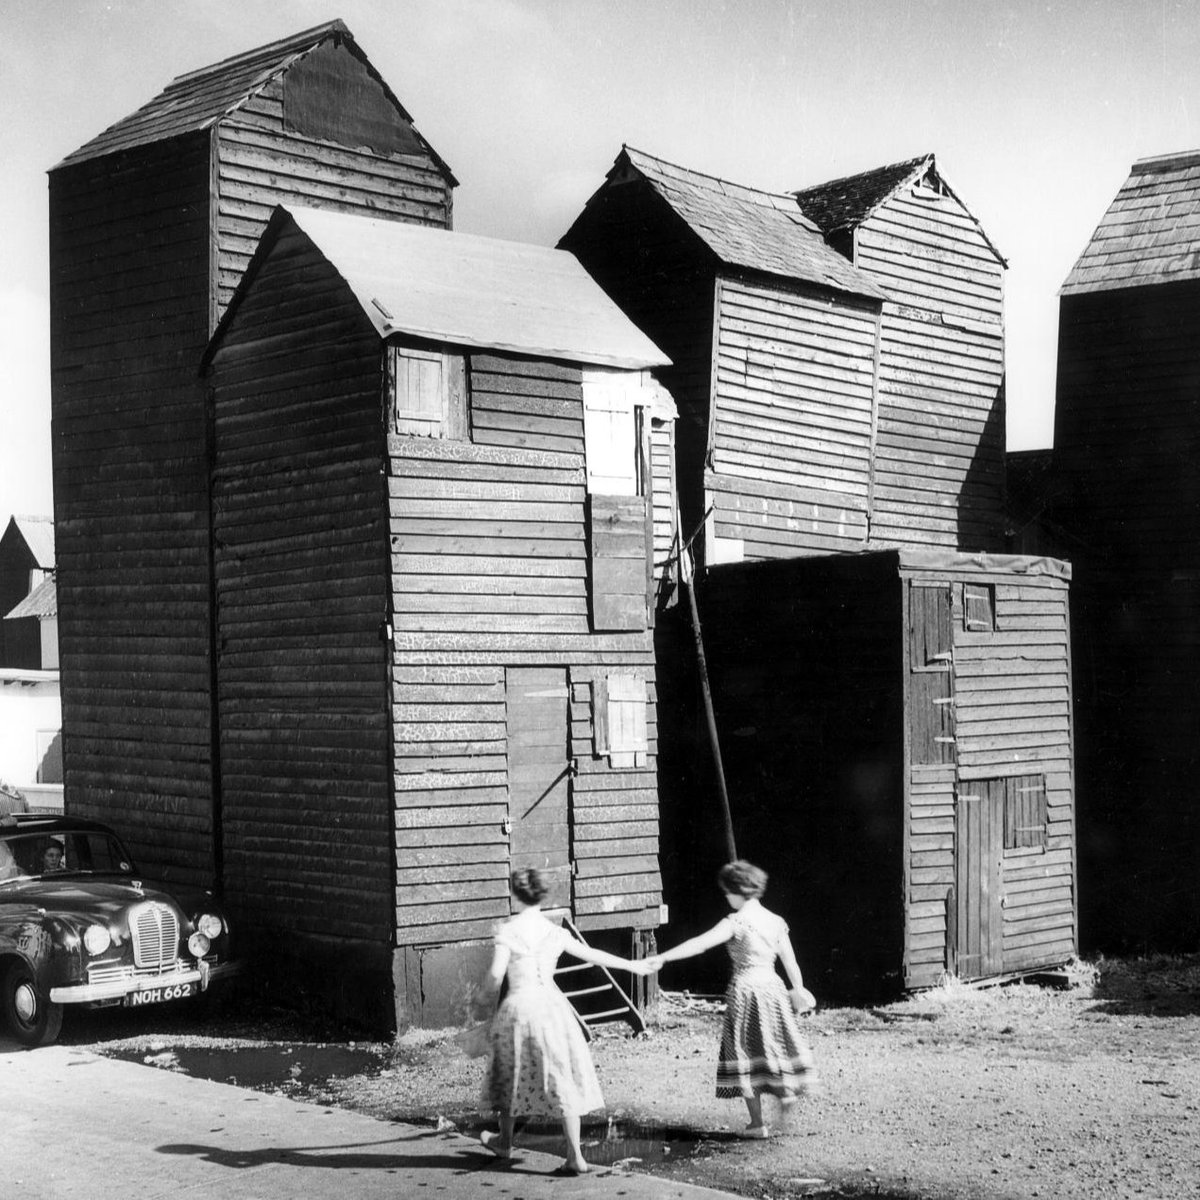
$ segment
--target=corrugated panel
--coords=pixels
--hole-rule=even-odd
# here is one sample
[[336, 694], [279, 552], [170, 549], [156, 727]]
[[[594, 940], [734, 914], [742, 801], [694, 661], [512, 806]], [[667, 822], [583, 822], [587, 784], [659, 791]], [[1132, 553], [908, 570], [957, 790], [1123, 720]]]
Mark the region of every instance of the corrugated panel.
[[28, 617], [47, 618], [57, 616], [57, 607], [56, 588], [54, 576], [45, 579], [34, 588], [25, 599], [4, 616], [4, 619], [14, 620]]
[[814, 224], [800, 212], [793, 197], [756, 190], [683, 168], [625, 146], [612, 172], [619, 172], [626, 162], [636, 169], [725, 264], [763, 271], [862, 296], [880, 298], [882, 294], [876, 285], [826, 244]]
[[1200, 278], [1200, 215], [1200, 153], [1193, 153], [1144, 159], [1133, 163], [1130, 175], [1111, 204], [1060, 291], [1065, 295]]
[[280, 224], [289, 219], [301, 228], [350, 286], [383, 338], [399, 332], [440, 342], [570, 361], [631, 368], [665, 365], [670, 361], [627, 319], [569, 252], [291, 205], [276, 214]]

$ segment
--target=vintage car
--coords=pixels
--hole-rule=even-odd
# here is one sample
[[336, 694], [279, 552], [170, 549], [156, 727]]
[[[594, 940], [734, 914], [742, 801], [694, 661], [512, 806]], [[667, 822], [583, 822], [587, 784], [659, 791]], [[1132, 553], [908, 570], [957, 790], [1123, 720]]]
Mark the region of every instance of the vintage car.
[[58, 816], [16, 814], [0, 817], [0, 1013], [13, 1036], [28, 1047], [53, 1043], [61, 1028], [64, 1004], [138, 1006], [198, 996], [219, 980], [236, 972], [237, 964], [230, 956], [228, 923], [210, 893], [152, 883], [140, 874], [116, 833], [101, 823]]

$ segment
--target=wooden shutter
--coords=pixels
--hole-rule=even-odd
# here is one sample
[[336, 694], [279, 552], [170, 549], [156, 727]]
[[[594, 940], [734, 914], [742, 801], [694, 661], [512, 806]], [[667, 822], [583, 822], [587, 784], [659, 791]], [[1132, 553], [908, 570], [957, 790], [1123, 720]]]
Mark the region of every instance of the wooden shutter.
[[949, 584], [925, 585], [914, 581], [909, 590], [910, 658], [909, 689], [909, 725], [911, 762], [916, 765], [950, 764], [956, 761], [956, 741], [954, 729], [952, 654], [953, 643], [951, 593]]
[[648, 748], [646, 711], [647, 705], [645, 679], [630, 675], [614, 674], [608, 676], [608, 732], [610, 765], [616, 768], [645, 767]]
[[962, 588], [963, 630], [973, 632], [992, 632], [995, 628], [994, 590], [993, 585], [983, 584], [969, 584], [963, 583]]
[[635, 417], [635, 403], [641, 391], [638, 377], [627, 372], [605, 372], [588, 370], [583, 373], [584, 428], [587, 483], [587, 492], [615, 496], [633, 496], [639, 492], [638, 443]]
[[1006, 849], [1033, 848], [1046, 848], [1048, 817], [1045, 778], [1039, 775], [1006, 778], [1003, 782], [1005, 791], [1004, 826], [1004, 844]]
[[650, 553], [646, 502], [644, 496], [589, 496], [592, 626], [594, 631], [609, 630], [645, 630], [648, 626], [647, 566]]
[[389, 378], [392, 401], [392, 420], [397, 434], [422, 437], [463, 439], [467, 437], [465, 363], [461, 356], [405, 347], [389, 347]]

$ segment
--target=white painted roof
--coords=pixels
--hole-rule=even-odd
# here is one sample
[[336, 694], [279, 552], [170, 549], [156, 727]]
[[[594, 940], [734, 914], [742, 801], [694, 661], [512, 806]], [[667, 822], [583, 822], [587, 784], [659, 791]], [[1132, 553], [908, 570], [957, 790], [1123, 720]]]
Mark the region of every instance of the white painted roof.
[[569, 252], [398, 222], [288, 204], [282, 207], [347, 282], [384, 339], [399, 332], [434, 341], [586, 363], [636, 369], [669, 364], [669, 359], [623, 314]]

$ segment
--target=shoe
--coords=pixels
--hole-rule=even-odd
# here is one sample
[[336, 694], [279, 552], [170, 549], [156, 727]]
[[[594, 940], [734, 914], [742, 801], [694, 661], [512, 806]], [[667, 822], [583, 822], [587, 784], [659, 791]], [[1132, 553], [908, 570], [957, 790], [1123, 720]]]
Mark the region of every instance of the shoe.
[[756, 1140], [765, 1140], [769, 1138], [770, 1134], [769, 1127], [764, 1124], [758, 1124], [756, 1125], [749, 1125], [745, 1127], [740, 1136], [745, 1139]]
[[561, 1177], [577, 1177], [586, 1174], [590, 1171], [590, 1167], [585, 1166], [583, 1169], [576, 1168], [565, 1162], [554, 1169], [551, 1174]]
[[480, 1134], [479, 1141], [484, 1148], [501, 1160], [508, 1161], [512, 1160], [512, 1146], [506, 1147], [501, 1145], [498, 1132], [485, 1131]]

